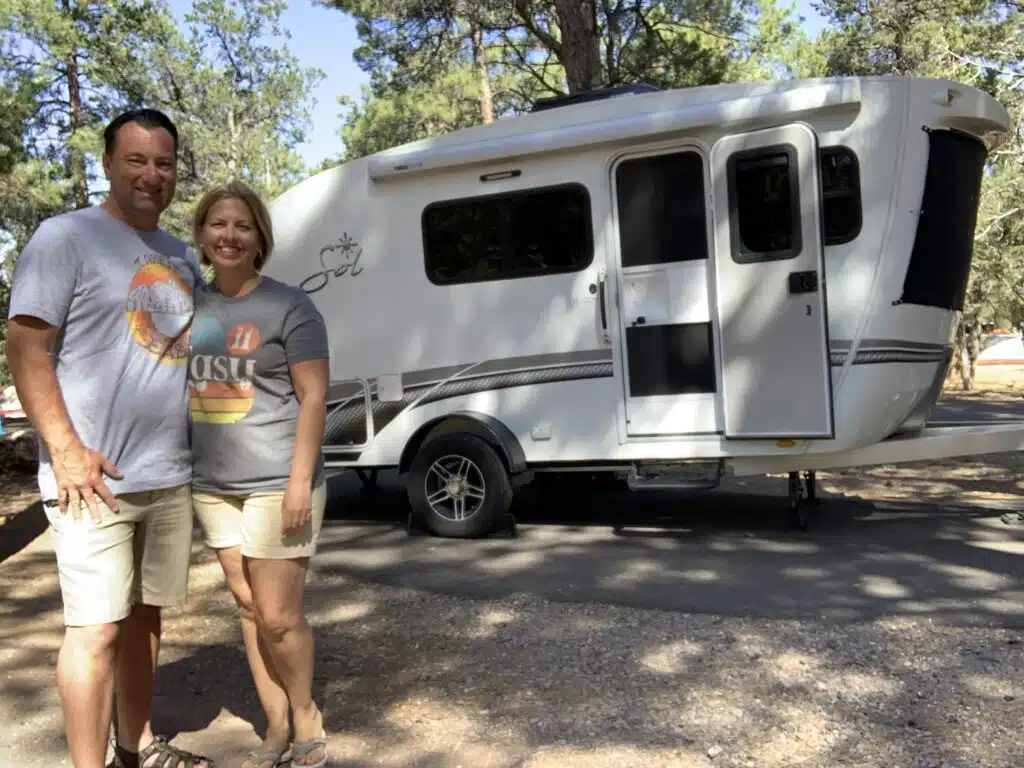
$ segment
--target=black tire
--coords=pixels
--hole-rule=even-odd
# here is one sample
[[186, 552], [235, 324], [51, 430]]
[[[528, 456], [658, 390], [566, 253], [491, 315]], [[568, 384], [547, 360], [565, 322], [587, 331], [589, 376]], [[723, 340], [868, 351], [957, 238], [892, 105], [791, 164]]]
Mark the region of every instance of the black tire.
[[[450, 433], [428, 440], [421, 448], [412, 462], [407, 482], [407, 495], [415, 518], [430, 532], [439, 536], [453, 538], [475, 538], [485, 535], [497, 527], [507, 512], [513, 500], [513, 490], [509, 473], [496, 450], [483, 439], [467, 433]], [[431, 492], [430, 486], [438, 487], [442, 484], [441, 475], [432, 469], [440, 461], [442, 469], [449, 469], [465, 460], [472, 463], [468, 470], [471, 486], [478, 491], [482, 483], [482, 498], [463, 497], [467, 507], [472, 501], [472, 507], [462, 519], [453, 519], [450, 508], [442, 513], [427, 500]], [[455, 503], [455, 496], [437, 502], [439, 509]]]

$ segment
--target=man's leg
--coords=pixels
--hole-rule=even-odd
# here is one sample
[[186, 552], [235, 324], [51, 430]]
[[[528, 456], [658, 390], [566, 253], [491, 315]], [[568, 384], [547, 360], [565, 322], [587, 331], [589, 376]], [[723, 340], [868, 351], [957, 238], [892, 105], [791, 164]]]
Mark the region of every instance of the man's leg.
[[137, 752], [140, 744], [146, 745], [153, 741], [151, 718], [151, 709], [161, 632], [161, 616], [159, 607], [136, 603], [129, 616], [122, 624], [119, 638], [116, 670], [117, 712], [117, 740], [119, 745], [130, 752]]
[[106, 756], [111, 720], [114, 657], [117, 628], [116, 623], [87, 627], [67, 627], [58, 657], [57, 666], [57, 684], [64, 714], [66, 735], [74, 768], [102, 768]]
[[63, 516], [57, 507], [46, 508], [58, 565], [66, 631], [58, 657], [56, 674], [58, 690], [64, 711], [66, 734], [73, 768], [103, 768], [109, 741], [118, 622], [128, 615], [131, 601], [134, 517], [133, 510], [122, 507], [117, 515], [99, 503], [100, 521], [95, 524], [83, 506], [82, 520], [74, 520], [70, 511]]
[[156, 765], [166, 768], [213, 768], [212, 760], [183, 751], [154, 736], [151, 719], [153, 693], [161, 633], [160, 608], [181, 604], [186, 600], [193, 525], [191, 491], [187, 485], [173, 489], [125, 495], [124, 499], [144, 510], [136, 533], [134, 550], [136, 567], [135, 606], [122, 628], [122, 636], [118, 644], [117, 683], [117, 739], [119, 757], [124, 768], [145, 768]]

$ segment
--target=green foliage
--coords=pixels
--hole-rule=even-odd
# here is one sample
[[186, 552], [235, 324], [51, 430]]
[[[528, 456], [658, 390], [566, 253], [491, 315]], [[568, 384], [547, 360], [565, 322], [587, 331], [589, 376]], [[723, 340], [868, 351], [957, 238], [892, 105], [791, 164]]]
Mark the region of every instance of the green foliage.
[[[482, 122], [483, 109], [474, 117], [470, 96], [486, 102], [485, 81], [494, 116], [510, 116], [529, 110], [538, 98], [567, 92], [566, 60], [580, 52], [569, 48], [562, 34], [558, 3], [553, 0], [469, 2], [465, 0], [392, 0], [382, 3], [365, 0], [332, 0], [321, 3], [347, 11], [356, 19], [360, 43], [353, 56], [371, 80], [360, 107], [346, 103], [341, 132], [348, 159], [444, 131]], [[576, 6], [596, 19], [600, 82], [609, 85], [644, 82], [668, 88], [790, 75], [800, 67], [796, 52], [810, 43], [798, 30], [793, 6], [779, 6], [772, 0], [744, 0], [730, 4], [716, 0], [674, 0], [670, 2], [597, 2], [589, 0]], [[478, 33], [485, 61], [474, 56], [473, 35]]]
[[[7, 260], [0, 272], [0, 310], [6, 309], [7, 279], [14, 256], [43, 217], [101, 200], [106, 185], [99, 172], [102, 125], [124, 108], [145, 104], [165, 109], [180, 126], [181, 142], [178, 194], [163, 223], [170, 231], [189, 238], [189, 217], [198, 196], [209, 186], [233, 178], [244, 179], [269, 199], [312, 172], [398, 145], [525, 112], [540, 98], [578, 90], [581, 81], [607, 85], [646, 82], [665, 88], [778, 78], [901, 73], [945, 77], [985, 89], [1006, 105], [1018, 127], [1024, 124], [1024, 11], [1015, 0], [818, 0], [816, 6], [831, 26], [814, 41], [800, 30], [793, 0], [314, 0], [353, 16], [360, 42], [351, 55], [370, 78], [359, 104], [344, 98], [338, 155], [306, 169], [296, 151], [310, 127], [311, 91], [325, 74], [299, 65], [279, 24], [285, 0], [194, 0], [182, 27], [161, 0], [0, 0], [0, 254]], [[1024, 325], [1024, 139], [1019, 131], [1010, 144], [992, 155], [983, 188], [965, 321], [969, 327]]]
[[[962, 354], [972, 367], [977, 335], [983, 328], [1024, 326], [1024, 198], [1024, 10], [1018, 3], [999, 0], [833, 0], [821, 0], [816, 9], [837, 25], [817, 43], [821, 74], [838, 75], [906, 74], [949, 79], [984, 89], [1006, 106], [1018, 130], [1010, 143], [990, 156], [982, 190], [974, 247], [974, 257], [962, 323], [970, 332], [961, 334]], [[972, 374], [962, 376], [969, 388]]]
[[[0, 253], [5, 259], [0, 274], [0, 310], [6, 318], [8, 280], [14, 259], [40, 221], [58, 213], [100, 201], [105, 193], [106, 181], [101, 177], [102, 129], [108, 121], [125, 108], [146, 105], [165, 109], [180, 127], [181, 141], [178, 194], [162, 223], [175, 234], [190, 239], [189, 217], [197, 197], [210, 185], [232, 178], [242, 178], [270, 198], [308, 174], [296, 150], [309, 127], [310, 91], [324, 74], [301, 67], [282, 41], [288, 39], [278, 23], [285, 4], [282, 0], [195, 0], [182, 30], [162, 0], [0, 0]], [[8, 379], [0, 358], [0, 385]]]
[[301, 67], [285, 43], [289, 35], [280, 26], [280, 16], [286, 5], [280, 0], [196, 0], [186, 18], [189, 38], [176, 40], [177, 54], [163, 59], [156, 80], [162, 102], [175, 119], [181, 133], [181, 165], [178, 195], [164, 219], [164, 226], [182, 237], [190, 238], [189, 219], [196, 200], [210, 186], [233, 179], [242, 179], [268, 200], [282, 192], [307, 174], [295, 147], [304, 141], [310, 124], [310, 92], [325, 75], [319, 70]]

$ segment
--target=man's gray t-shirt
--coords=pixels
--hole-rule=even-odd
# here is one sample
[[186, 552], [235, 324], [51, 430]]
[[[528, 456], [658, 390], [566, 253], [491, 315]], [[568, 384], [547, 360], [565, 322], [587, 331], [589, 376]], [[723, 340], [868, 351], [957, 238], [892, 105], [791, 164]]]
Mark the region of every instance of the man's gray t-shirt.
[[[123, 474], [123, 480], [105, 479], [114, 494], [162, 489], [189, 483], [191, 475], [186, 384], [187, 364], [187, 328], [193, 313], [195, 289], [203, 277], [189, 245], [162, 230], [140, 231], [117, 219], [98, 206], [50, 217], [40, 225], [16, 261], [8, 317], [23, 315], [37, 317], [59, 329], [54, 352], [56, 376], [73, 426], [84, 444], [106, 456]], [[39, 488], [44, 501], [58, 498], [49, 452], [40, 440]]]
[[[203, 286], [196, 293], [196, 314], [190, 334], [189, 385], [193, 457], [193, 486], [196, 491], [237, 495], [285, 490], [291, 470], [297, 431], [299, 404], [288, 367], [298, 362], [329, 357], [327, 333], [323, 318], [305, 292], [264, 276], [253, 291], [242, 297], [226, 297], [211, 286]], [[319, 485], [324, 479], [323, 453], [319, 454], [311, 487]]]

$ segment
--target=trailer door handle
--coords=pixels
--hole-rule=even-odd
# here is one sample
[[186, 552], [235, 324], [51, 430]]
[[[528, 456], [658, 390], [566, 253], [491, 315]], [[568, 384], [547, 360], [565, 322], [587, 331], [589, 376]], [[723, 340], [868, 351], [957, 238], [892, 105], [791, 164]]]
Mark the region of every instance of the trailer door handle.
[[816, 293], [818, 289], [817, 271], [812, 270], [810, 271], [794, 272], [789, 274], [789, 280], [788, 281], [790, 294]]
[[600, 268], [598, 276], [598, 298], [600, 309], [600, 314], [601, 330], [604, 341], [610, 341], [610, 335], [608, 329], [606, 302], [606, 269]]

